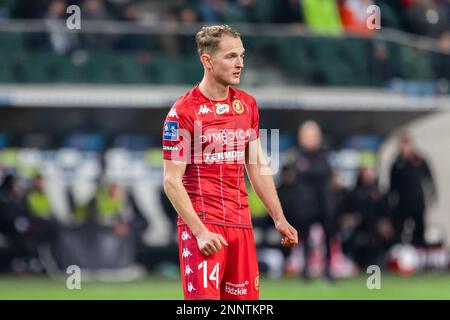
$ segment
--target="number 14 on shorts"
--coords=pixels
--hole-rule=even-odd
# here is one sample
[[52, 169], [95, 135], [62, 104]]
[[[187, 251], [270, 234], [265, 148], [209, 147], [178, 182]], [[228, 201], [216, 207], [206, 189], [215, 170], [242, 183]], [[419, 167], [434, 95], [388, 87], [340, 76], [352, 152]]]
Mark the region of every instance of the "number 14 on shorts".
[[206, 288], [208, 287], [208, 278], [211, 282], [215, 282], [215, 286], [217, 290], [219, 287], [219, 262], [216, 263], [211, 271], [208, 277], [208, 261], [202, 261], [198, 266], [198, 270], [204, 269], [203, 270], [203, 287]]

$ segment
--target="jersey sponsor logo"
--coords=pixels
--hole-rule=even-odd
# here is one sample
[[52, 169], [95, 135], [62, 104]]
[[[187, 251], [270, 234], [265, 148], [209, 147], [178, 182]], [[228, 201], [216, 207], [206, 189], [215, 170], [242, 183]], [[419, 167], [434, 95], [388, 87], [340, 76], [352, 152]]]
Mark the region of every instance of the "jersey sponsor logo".
[[246, 295], [248, 294], [247, 284], [248, 286], [249, 282], [249, 281], [245, 281], [244, 283], [237, 283], [225, 282], [225, 292], [231, 295], [239, 296]]
[[178, 116], [176, 112], [176, 108], [172, 108], [168, 114], [168, 117], [175, 118], [179, 119], [178, 118]]
[[179, 125], [177, 121], [167, 121], [164, 123], [164, 127], [163, 138], [165, 140], [174, 141], [178, 141], [178, 131]]
[[240, 100], [237, 99], [232, 102], [232, 107], [235, 112], [239, 114], [243, 113], [244, 112], [244, 108]]
[[216, 153], [206, 153], [204, 154], [204, 158], [206, 162], [214, 161], [227, 160], [236, 160], [243, 159], [246, 152], [242, 151], [238, 151], [234, 150], [233, 151], [229, 151]]
[[163, 146], [163, 150], [166, 151], [178, 151], [179, 149], [179, 147], [177, 146]]
[[221, 130], [207, 130], [204, 135], [200, 135], [200, 144], [211, 143], [219, 143], [222, 145], [230, 145], [239, 144], [236, 142], [245, 142], [250, 136], [251, 130], [236, 129], [236, 130], [223, 129]]
[[230, 108], [231, 107], [227, 104], [224, 104], [218, 103], [214, 106], [216, 106], [216, 113], [219, 114], [223, 114], [227, 112], [229, 112]]
[[197, 114], [199, 115], [203, 115], [211, 112], [213, 111], [207, 107], [209, 106], [205, 105], [200, 105], [200, 106], [199, 110]]

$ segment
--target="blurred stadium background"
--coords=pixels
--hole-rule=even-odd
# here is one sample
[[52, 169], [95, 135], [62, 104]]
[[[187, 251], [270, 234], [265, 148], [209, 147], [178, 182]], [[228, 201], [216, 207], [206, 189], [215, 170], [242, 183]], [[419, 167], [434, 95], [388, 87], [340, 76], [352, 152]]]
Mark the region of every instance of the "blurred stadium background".
[[[0, 0], [0, 196], [0, 299], [128, 299], [181, 299], [175, 229], [176, 215], [162, 191], [161, 127], [166, 114], [176, 98], [201, 80], [202, 68], [196, 53], [194, 35], [203, 24], [228, 23], [241, 31], [246, 52], [245, 66], [241, 86], [258, 99], [262, 129], [279, 129], [280, 167], [274, 174], [279, 188], [285, 183], [283, 173], [292, 161], [290, 151], [296, 144], [297, 127], [310, 118], [320, 124], [334, 174], [334, 190], [339, 194], [352, 195], [362, 167], [374, 168], [381, 194], [389, 194], [391, 166], [397, 154], [399, 136], [406, 130], [430, 165], [437, 196], [435, 201], [426, 204], [425, 244], [413, 246], [411, 227], [384, 248], [380, 266], [383, 270], [382, 290], [366, 289], [366, 260], [360, 257], [371, 252], [366, 239], [352, 223], [352, 216], [364, 221], [364, 214], [336, 209], [336, 232], [332, 248], [332, 270], [337, 281], [317, 280], [310, 283], [299, 278], [304, 264], [300, 247], [292, 252], [281, 250], [278, 238], [267, 219], [267, 214], [250, 189], [249, 197], [254, 218], [261, 273], [261, 298], [266, 299], [374, 299], [450, 298], [450, 182], [449, 147], [450, 97], [450, 1], [445, 0], [101, 0]], [[311, 269], [317, 278], [323, 270], [323, 233], [318, 226], [311, 234]], [[80, 265], [84, 282], [80, 291], [65, 289], [66, 268], [70, 265]], [[65, 10], [72, 4], [81, 7], [81, 30], [69, 30], [65, 22], [71, 14]], [[368, 7], [375, 4], [381, 9], [381, 30], [367, 29]], [[377, 214], [395, 219], [395, 207]], [[359, 249], [346, 245], [349, 238]], [[262, 142], [270, 148], [270, 137]]]

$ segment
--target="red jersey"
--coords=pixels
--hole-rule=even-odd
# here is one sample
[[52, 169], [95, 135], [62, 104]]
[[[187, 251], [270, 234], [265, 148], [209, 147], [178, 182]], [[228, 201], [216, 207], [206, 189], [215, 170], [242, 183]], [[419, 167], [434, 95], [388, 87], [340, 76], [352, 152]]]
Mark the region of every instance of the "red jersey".
[[[259, 138], [259, 114], [255, 99], [243, 91], [230, 86], [227, 99], [220, 101], [210, 100], [201, 93], [198, 85], [177, 100], [166, 117], [163, 130], [163, 158], [167, 160], [177, 160], [188, 163], [183, 178], [183, 184], [192, 202], [194, 209], [204, 223], [247, 228], [252, 227], [244, 176], [245, 151], [249, 141]], [[178, 225], [185, 224], [179, 215]]]

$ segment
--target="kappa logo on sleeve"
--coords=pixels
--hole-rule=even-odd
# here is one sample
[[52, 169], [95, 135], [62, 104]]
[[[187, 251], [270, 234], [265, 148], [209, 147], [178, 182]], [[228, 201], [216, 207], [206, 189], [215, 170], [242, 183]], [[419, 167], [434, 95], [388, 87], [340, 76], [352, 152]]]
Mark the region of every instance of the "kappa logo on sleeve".
[[163, 139], [165, 140], [174, 141], [178, 141], [178, 133], [179, 125], [177, 121], [166, 121], [164, 124]]

